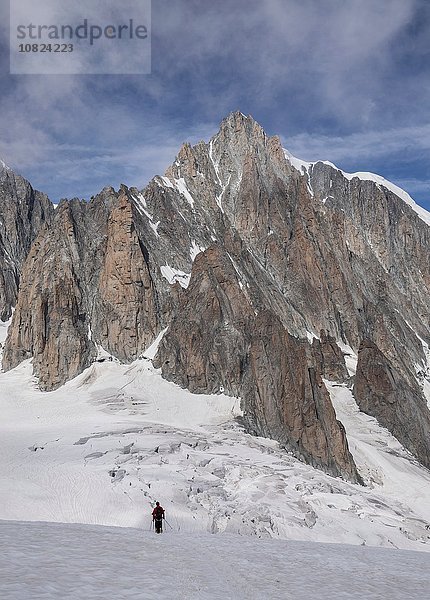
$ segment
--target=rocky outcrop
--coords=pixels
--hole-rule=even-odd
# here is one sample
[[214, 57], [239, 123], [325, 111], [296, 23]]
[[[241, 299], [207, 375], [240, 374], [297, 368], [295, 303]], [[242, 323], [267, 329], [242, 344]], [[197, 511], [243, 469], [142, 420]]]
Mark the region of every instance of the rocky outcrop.
[[45, 390], [54, 389], [83, 370], [95, 355], [95, 348], [88, 336], [89, 323], [81, 281], [79, 276], [80, 258], [84, 249], [79, 245], [75, 232], [78, 212], [86, 209], [77, 202], [68, 203], [64, 202], [58, 207], [52, 227], [41, 232], [32, 247], [23, 269], [19, 299], [7, 337], [3, 358], [3, 369], [10, 369], [26, 358], [33, 358], [34, 373], [39, 377], [40, 387]]
[[311, 348], [306, 340], [296, 340], [286, 331], [277, 317], [269, 310], [255, 311], [251, 298], [240, 285], [233, 261], [224, 249], [217, 245], [210, 248], [196, 258], [189, 288], [182, 298], [176, 314], [160, 344], [155, 364], [162, 369], [163, 376], [195, 392], [223, 392], [242, 397], [245, 418], [249, 428], [256, 434], [276, 439], [299, 457], [332, 474], [357, 481], [358, 477], [353, 459], [349, 452], [343, 427], [337, 420], [317, 364], [313, 360]]
[[155, 292], [148, 269], [146, 252], [137, 235], [133, 225], [131, 204], [124, 187], [117, 195], [112, 188], [108, 188], [89, 203], [76, 200], [62, 202], [57, 209], [51, 226], [40, 234], [33, 245], [23, 270], [20, 295], [5, 345], [3, 368], [10, 369], [26, 358], [33, 357], [33, 365], [41, 388], [47, 390], [54, 389], [81, 372], [96, 357], [98, 345], [127, 362], [136, 358], [156, 336], [160, 328], [157, 317]]
[[8, 320], [17, 300], [21, 272], [24, 261], [28, 254], [32, 243], [44, 224], [51, 219], [54, 209], [47, 196], [33, 189], [28, 181], [15, 173], [0, 161], [0, 319], [4, 321]]
[[331, 381], [344, 382], [349, 379], [349, 374], [345, 362], [344, 356], [335, 339], [324, 331], [320, 331], [320, 338], [314, 338], [312, 341], [312, 349], [313, 357], [318, 367], [318, 369], [324, 378]]
[[155, 338], [159, 330], [157, 308], [156, 292], [146, 260], [147, 251], [136, 232], [133, 220], [132, 206], [124, 189], [109, 214], [107, 229], [107, 238], [102, 267], [95, 296], [95, 302], [91, 325], [94, 337], [106, 350], [123, 361], [131, 361], [141, 354]]
[[337, 419], [327, 391], [322, 380], [321, 373], [312, 358], [311, 348], [306, 340], [298, 340], [286, 332], [277, 318], [269, 312], [261, 312], [255, 320], [249, 355], [249, 370], [246, 376], [243, 394], [246, 414], [252, 430], [257, 434], [276, 439], [302, 459], [336, 476], [342, 476], [353, 481], [359, 480], [354, 462], [348, 448], [345, 431], [341, 423]]
[[380, 424], [388, 429], [421, 463], [430, 468], [430, 413], [420, 388], [417, 384], [413, 387], [407, 382], [375, 344], [369, 340], [363, 340], [359, 350], [357, 370], [354, 388], [354, 395], [361, 410], [376, 418]]
[[223, 249], [216, 244], [197, 256], [194, 264], [189, 289], [182, 296], [174, 316], [170, 323], [168, 332], [162, 339], [154, 364], [161, 369], [164, 377], [196, 393], [218, 393], [223, 390], [235, 396], [240, 396], [247, 359], [250, 333], [254, 326], [254, 314], [251, 304], [241, 289], [232, 263]]

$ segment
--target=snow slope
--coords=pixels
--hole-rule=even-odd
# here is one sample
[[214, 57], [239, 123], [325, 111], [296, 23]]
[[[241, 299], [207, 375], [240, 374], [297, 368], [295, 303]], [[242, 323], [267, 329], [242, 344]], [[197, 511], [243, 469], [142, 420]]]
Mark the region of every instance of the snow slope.
[[[385, 429], [380, 426], [376, 419], [360, 411], [350, 390], [343, 386], [326, 382], [336, 411], [337, 418], [342, 422], [346, 429], [349, 446], [357, 464], [361, 465], [361, 472], [367, 483], [375, 489], [380, 486], [393, 498], [408, 498], [408, 505], [411, 510], [408, 516], [404, 511], [404, 505], [398, 507], [403, 525], [408, 518], [413, 521], [417, 518], [429, 521], [429, 512], [430, 472], [422, 467], [414, 457]], [[391, 520], [387, 515], [386, 522], [395, 526], [399, 524], [398, 519]], [[382, 446], [385, 452], [379, 451]]]
[[4, 322], [0, 320], [0, 342], [1, 346], [5, 341], [7, 336], [7, 331], [9, 326], [11, 322], [11, 318], [9, 321], [5, 322]]
[[[28, 362], [7, 373], [0, 374], [0, 449], [2, 460], [0, 475], [0, 519], [94, 524], [146, 528], [150, 525], [150, 511], [156, 499], [162, 501], [175, 532], [222, 532], [252, 536], [430, 550], [430, 473], [414, 461], [388, 433], [364, 415], [357, 417], [349, 404], [349, 390], [339, 387], [343, 395], [339, 400], [343, 413], [339, 414], [347, 428], [353, 453], [368, 487], [357, 486], [329, 476], [302, 463], [280, 448], [276, 442], [247, 435], [236, 417], [240, 416], [239, 400], [221, 394], [214, 396], [194, 395], [162, 379], [149, 360], [140, 360], [128, 366], [108, 360], [98, 363], [58, 390], [48, 393], [38, 391]], [[331, 386], [331, 393], [337, 395], [337, 388]]]
[[3, 600], [57, 600], [62, 597], [71, 600], [155, 600], [311, 600], [383, 600], [425, 600], [430, 588], [430, 554], [383, 549], [274, 540], [259, 540], [231, 535], [181, 534], [166, 533], [160, 536], [138, 530], [78, 525], [0, 522], [0, 595]]

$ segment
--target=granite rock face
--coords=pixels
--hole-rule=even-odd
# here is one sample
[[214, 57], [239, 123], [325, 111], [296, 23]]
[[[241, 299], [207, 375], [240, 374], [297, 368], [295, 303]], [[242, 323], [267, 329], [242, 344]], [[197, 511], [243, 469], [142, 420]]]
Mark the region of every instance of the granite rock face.
[[254, 433], [276, 439], [303, 460], [336, 476], [340, 476], [353, 481], [360, 481], [353, 459], [349, 451], [345, 431], [341, 423], [337, 420], [328, 392], [323, 382], [319, 368], [314, 362], [307, 342], [298, 340], [290, 335], [270, 312], [261, 312], [256, 319], [249, 354], [249, 370], [247, 374], [243, 394], [247, 418]]
[[183, 295], [169, 326], [168, 335], [163, 336], [154, 365], [161, 367], [163, 376], [196, 393], [219, 393], [222, 389], [235, 396], [240, 396], [247, 359], [250, 333], [254, 328], [254, 311], [239, 286], [233, 264], [222, 248], [217, 244], [197, 256], [193, 268], [191, 280], [187, 293]]
[[16, 174], [0, 160], [0, 317], [1, 321], [7, 321], [11, 315], [12, 309], [16, 304], [21, 273], [24, 261], [28, 254], [32, 243], [46, 222], [50, 220], [54, 211], [53, 206], [46, 195], [33, 189], [28, 181]]
[[430, 469], [430, 413], [417, 383], [411, 386], [373, 342], [364, 339], [359, 349], [357, 370], [354, 388], [354, 395], [361, 410], [377, 419], [379, 423], [388, 429], [421, 463]]
[[320, 333], [320, 338], [314, 338], [312, 342], [312, 347], [313, 355], [319, 370], [322, 374], [324, 378], [331, 381], [344, 382], [349, 379], [349, 374], [345, 362], [344, 356], [335, 339], [322, 330]]
[[146, 260], [147, 252], [134, 227], [132, 207], [126, 192], [122, 191], [117, 202], [110, 212], [107, 225], [103, 262], [96, 290], [92, 324], [96, 340], [112, 354], [124, 361], [130, 361], [143, 353], [158, 333], [158, 322], [156, 292]]
[[[3, 363], [8, 369], [30, 356], [43, 389], [56, 387], [88, 366], [102, 347], [124, 362], [137, 358], [162, 330], [166, 328], [155, 362], [165, 377], [195, 392], [226, 392], [241, 396], [248, 430], [274, 438], [307, 461], [334, 474], [359, 480], [342, 425], [337, 422], [323, 379], [346, 383], [350, 379], [342, 353], [357, 354], [363, 342], [373, 344], [413, 399], [409, 404], [422, 409], [421, 424], [408, 448], [422, 461], [428, 460], [419, 439], [429, 436], [423, 378], [428, 377], [430, 270], [430, 227], [407, 202], [379, 179], [345, 174], [329, 163], [302, 163], [283, 150], [278, 137], [269, 137], [253, 118], [232, 112], [209, 143], [185, 144], [163, 177], [156, 176], [142, 191], [124, 186], [117, 192], [108, 187], [88, 204], [74, 200], [61, 204], [49, 226], [40, 232], [24, 265], [18, 302], [6, 344]], [[387, 414], [365, 403], [382, 395], [361, 350], [355, 392], [360, 405], [383, 421], [400, 440], [409, 427], [408, 410]]]
[[245, 415], [249, 428], [257, 434], [275, 438], [298, 457], [336, 476], [342, 476], [354, 481], [359, 480], [352, 457], [349, 452], [343, 427], [337, 420], [310, 346], [306, 340], [298, 340], [288, 333], [274, 313], [268, 310], [255, 311], [251, 300], [244, 288], [240, 286], [237, 273], [231, 258], [220, 245], [214, 245], [198, 256], [194, 263], [190, 285], [179, 306], [175, 317], [171, 321], [167, 335], [161, 341], [155, 364], [162, 369], [163, 376], [192, 391], [216, 393], [222, 391], [242, 398]]
[[[417, 365], [429, 374], [424, 344], [429, 344], [429, 322], [430, 262], [428, 258], [430, 228], [410, 206], [378, 182], [347, 176], [330, 164], [299, 165], [281, 150], [278, 138], [268, 138], [254, 121], [236, 112], [223, 122], [220, 131], [209, 143], [185, 148], [168, 172], [167, 187], [183, 178], [190, 195], [199, 200], [194, 212], [203, 211], [201, 223], [213, 222], [217, 240], [233, 260], [236, 275], [254, 311], [270, 310], [291, 335], [303, 339], [311, 334], [321, 338], [313, 342], [313, 358], [321, 375], [328, 379], [345, 382], [349, 376], [337, 341], [357, 352], [363, 339], [371, 339], [404, 379], [425, 402], [421, 387], [417, 386]], [[165, 376], [188, 386], [187, 359], [193, 355], [193, 341], [185, 337], [187, 346], [175, 357], [173, 372], [163, 366]], [[180, 346], [180, 337], [171, 326], [160, 349], [160, 365], [170, 345], [174, 348]], [[253, 430], [281, 439], [281, 435], [272, 426], [270, 433], [263, 418], [254, 420]], [[198, 387], [199, 391], [215, 390], [217, 385], [224, 385], [225, 376], [215, 382], [211, 377], [207, 388]], [[212, 357], [201, 358], [204, 362], [199, 367], [200, 374], [210, 367]], [[237, 378], [232, 377], [235, 384], [229, 391], [236, 394]], [[409, 423], [399, 420], [399, 427], [407, 428]], [[210, 327], [200, 338], [211, 335]], [[231, 339], [238, 338], [236, 329]]]
[[[93, 262], [97, 262], [97, 252], [91, 257], [90, 272], [84, 274], [82, 268], [87, 258], [88, 248], [79, 235], [83, 231], [88, 206], [78, 201], [60, 202], [50, 228], [43, 230], [35, 240], [23, 269], [19, 297], [7, 338], [3, 358], [3, 368], [10, 369], [23, 360], [32, 357], [35, 374], [39, 377], [39, 384], [42, 389], [54, 389], [83, 370], [97, 354], [89, 336], [89, 321], [83, 282], [92, 277]], [[96, 242], [91, 235], [90, 245]]]
[[33, 245], [23, 270], [19, 299], [5, 346], [3, 368], [10, 369], [26, 358], [33, 357], [34, 370], [42, 389], [54, 389], [81, 372], [96, 358], [99, 345], [124, 361], [132, 360], [142, 352], [160, 330], [156, 310], [156, 292], [149, 273], [145, 248], [141, 244], [134, 228], [130, 200], [124, 188], [117, 193], [111, 188], [107, 188], [89, 203], [77, 200], [60, 202], [50, 227], [40, 233]]

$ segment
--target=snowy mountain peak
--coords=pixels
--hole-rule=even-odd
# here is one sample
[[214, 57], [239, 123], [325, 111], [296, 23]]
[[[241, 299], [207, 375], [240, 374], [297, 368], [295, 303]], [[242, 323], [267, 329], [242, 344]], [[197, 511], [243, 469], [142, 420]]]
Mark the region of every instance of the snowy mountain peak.
[[[414, 368], [426, 360], [421, 339], [430, 344], [428, 325], [429, 265], [428, 261], [429, 227], [383, 186], [383, 180], [368, 174], [344, 174], [329, 162], [306, 163], [283, 151], [278, 137], [268, 137], [253, 119], [238, 112], [229, 115], [209, 143], [184, 144], [164, 177], [155, 177], [144, 190], [105, 190], [90, 203], [67, 201], [45, 229], [24, 264], [16, 312], [4, 350], [3, 367], [11, 370], [30, 354], [41, 389], [57, 389], [97, 360], [100, 345], [117, 359], [128, 363], [142, 356], [149, 345], [167, 328], [153, 361], [166, 379], [197, 393], [225, 393], [241, 398], [247, 430], [276, 440], [301, 459], [333, 475], [359, 482], [361, 477], [345, 433], [336, 416], [325, 380], [352, 385], [342, 348], [350, 347], [358, 362], [354, 393], [358, 406], [380, 420], [425, 466], [430, 466], [430, 420], [423, 393], [423, 376]], [[372, 368], [376, 361], [380, 368], [378, 378]]]
[[370, 172], [359, 172], [349, 173], [342, 170], [334, 164], [329, 161], [315, 161], [311, 162], [305, 161], [294, 156], [288, 150], [283, 149], [285, 157], [289, 163], [301, 173], [308, 173], [316, 164], [323, 164], [328, 166], [341, 173], [346, 179], [350, 181], [355, 178], [365, 181], [371, 181], [380, 186], [384, 187], [393, 193], [411, 207], [426, 224], [430, 226], [430, 213], [416, 203], [408, 193], [395, 184], [381, 176]]

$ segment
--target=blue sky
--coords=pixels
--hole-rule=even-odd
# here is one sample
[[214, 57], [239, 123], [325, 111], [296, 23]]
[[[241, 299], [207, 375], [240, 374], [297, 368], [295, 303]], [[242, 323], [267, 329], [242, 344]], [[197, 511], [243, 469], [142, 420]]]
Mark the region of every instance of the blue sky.
[[56, 201], [62, 197], [90, 197], [106, 185], [118, 187], [121, 182], [142, 188], [154, 174], [163, 173], [184, 141], [208, 140], [217, 130], [221, 119], [234, 109], [251, 115], [271, 134], [279, 134], [289, 151], [306, 160], [328, 159], [347, 171], [374, 171], [405, 188], [421, 205], [430, 210], [430, 3], [425, 0], [210, 0], [152, 0], [152, 71], [150, 75], [124, 76], [9, 75], [8, 36], [8, 1], [1, 0], [0, 81], [0, 157]]

